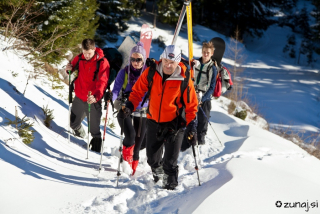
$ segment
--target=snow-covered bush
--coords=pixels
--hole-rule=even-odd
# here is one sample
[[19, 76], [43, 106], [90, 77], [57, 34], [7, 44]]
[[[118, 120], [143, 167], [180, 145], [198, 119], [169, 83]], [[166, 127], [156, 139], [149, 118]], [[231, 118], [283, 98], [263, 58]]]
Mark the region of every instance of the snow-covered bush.
[[34, 139], [35, 138], [33, 134], [35, 131], [31, 129], [33, 125], [33, 123], [28, 123], [29, 119], [24, 116], [21, 120], [18, 116], [16, 119], [17, 120], [11, 121], [10, 119], [6, 118], [9, 121], [5, 123], [7, 124], [5, 125], [12, 125], [17, 128], [18, 132], [18, 134], [22, 139], [23, 143], [28, 144], [32, 143]]
[[52, 120], [54, 119], [53, 112], [53, 108], [52, 110], [48, 108], [48, 104], [46, 107], [44, 106], [41, 108], [43, 112], [45, 117], [44, 122], [45, 126], [49, 128]]

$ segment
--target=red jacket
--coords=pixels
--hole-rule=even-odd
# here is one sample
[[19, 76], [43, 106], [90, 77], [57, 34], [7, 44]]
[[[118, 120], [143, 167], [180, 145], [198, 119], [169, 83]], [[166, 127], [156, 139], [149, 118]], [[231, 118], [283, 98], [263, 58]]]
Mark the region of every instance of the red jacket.
[[[187, 125], [196, 118], [196, 114], [197, 110], [198, 102], [193, 82], [189, 79], [188, 85], [182, 96], [180, 88], [181, 82], [185, 77], [185, 72], [186, 68], [183, 63], [178, 63], [182, 70], [179, 72], [175, 71], [162, 85], [162, 73], [161, 62], [157, 66], [157, 70], [153, 77], [153, 83], [150, 94], [149, 99], [149, 113], [147, 114], [147, 118], [152, 119], [159, 123], [172, 121], [176, 118], [179, 113], [177, 109], [182, 107], [182, 103], [180, 101], [180, 97], [183, 96], [183, 99], [186, 106], [185, 109]], [[141, 75], [133, 87], [129, 97], [129, 101], [133, 104], [135, 110], [142, 98], [148, 90], [148, 82], [147, 77], [150, 67], [148, 67]], [[189, 94], [189, 100], [188, 97], [188, 92]]]
[[[110, 70], [110, 66], [108, 61], [105, 57], [104, 60], [100, 62], [100, 66], [99, 71], [95, 80], [93, 82], [94, 73], [96, 70], [97, 61], [104, 56], [102, 49], [96, 47], [95, 55], [91, 59], [87, 61], [84, 57], [84, 55], [81, 55], [81, 59], [79, 63], [79, 73], [78, 77], [75, 82], [74, 87], [75, 95], [86, 103], [87, 99], [88, 92], [91, 91], [97, 101], [101, 100], [107, 85]], [[72, 64], [73, 69], [79, 60], [79, 55], [73, 59]]]

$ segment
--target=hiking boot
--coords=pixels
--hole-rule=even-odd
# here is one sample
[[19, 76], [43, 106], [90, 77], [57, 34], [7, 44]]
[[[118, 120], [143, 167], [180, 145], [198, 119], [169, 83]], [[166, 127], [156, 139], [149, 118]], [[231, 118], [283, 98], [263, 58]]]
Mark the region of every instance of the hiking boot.
[[163, 188], [169, 190], [174, 190], [176, 186], [177, 187], [178, 186], [178, 182], [176, 176], [174, 175], [168, 175], [164, 173], [163, 180]]
[[204, 145], [206, 143], [205, 140], [206, 133], [201, 133], [198, 137], [198, 145]]
[[85, 138], [86, 134], [86, 133], [83, 127], [82, 126], [81, 124], [80, 127], [78, 129], [74, 129], [74, 135], [81, 138]]
[[162, 166], [161, 166], [157, 168], [152, 168], [152, 172], [155, 184], [156, 183], [159, 181], [162, 181], [163, 179], [164, 172]]
[[101, 147], [102, 141], [101, 137], [95, 137], [93, 138], [92, 138], [90, 142], [91, 150], [99, 153], [101, 152]]

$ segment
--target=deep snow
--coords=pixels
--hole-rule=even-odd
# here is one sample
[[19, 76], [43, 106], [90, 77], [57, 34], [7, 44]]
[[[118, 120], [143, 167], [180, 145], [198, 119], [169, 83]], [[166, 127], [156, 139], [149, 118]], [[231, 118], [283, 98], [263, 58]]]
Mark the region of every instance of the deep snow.
[[[131, 177], [123, 172], [120, 178], [119, 188], [116, 188], [116, 172], [118, 161], [119, 134], [120, 130], [110, 108], [108, 117], [116, 126], [115, 130], [107, 129], [103, 160], [103, 170], [99, 175], [98, 168], [100, 155], [94, 152], [89, 152], [89, 159], [86, 159], [86, 148], [82, 148], [86, 141], [71, 137], [71, 144], [67, 141], [68, 118], [67, 87], [61, 90], [52, 90], [51, 85], [46, 76], [40, 76], [30, 81], [24, 96], [16, 92], [13, 87], [23, 93], [27, 78], [32, 68], [24, 59], [19, 58], [13, 50], [0, 53], [1, 64], [0, 87], [0, 167], [1, 171], [0, 188], [0, 213], [221, 213], [305, 213], [309, 206], [309, 213], [319, 213], [320, 171], [320, 161], [311, 156], [294, 144], [261, 128], [265, 124], [262, 119], [254, 124], [251, 120], [243, 121], [227, 113], [226, 106], [229, 101], [222, 97], [213, 101], [210, 122], [224, 146], [219, 143], [213, 130], [209, 127], [206, 145], [200, 147], [200, 177], [202, 186], [198, 186], [197, 176], [194, 169], [194, 159], [190, 150], [179, 154], [179, 185], [175, 191], [162, 190], [158, 184], [153, 183], [150, 169], [146, 162], [145, 149], [140, 154], [140, 162], [135, 176]], [[314, 114], [318, 112], [318, 103], [308, 91], [313, 89], [319, 91], [319, 83], [313, 76], [319, 75], [319, 70], [296, 65], [285, 58], [272, 52], [274, 43], [278, 41], [272, 40], [260, 50], [254, 49], [266, 43], [264, 38], [245, 50], [247, 57], [245, 74], [251, 73], [248, 86], [248, 93], [264, 103], [263, 112], [271, 123], [294, 120], [300, 128], [309, 128], [310, 131], [319, 132], [317, 125], [319, 120]], [[19, 106], [18, 111], [19, 116], [27, 115], [34, 124], [35, 140], [30, 146], [23, 144], [14, 127], [5, 125], [6, 118], [14, 120], [14, 107]], [[50, 129], [46, 128], [42, 122], [44, 118], [41, 107], [48, 104], [50, 109], [54, 109], [54, 119]], [[195, 26], [194, 29], [202, 41], [220, 35], [201, 26]], [[154, 30], [154, 38], [162, 34], [170, 45], [173, 29]], [[143, 19], [132, 19], [126, 34], [140, 29]], [[177, 43], [186, 54], [186, 32], [182, 31]], [[162, 50], [156, 45], [152, 45], [151, 57], [158, 58]], [[194, 56], [200, 56], [201, 45], [198, 41], [194, 46]], [[281, 32], [275, 27], [267, 31], [268, 36]], [[289, 111], [286, 105], [291, 102], [297, 107], [295, 111]], [[284, 208], [286, 202], [292, 205], [296, 202], [301, 202], [293, 208]], [[0, 49], [7, 45], [0, 37]], [[282, 207], [276, 208], [276, 201], [282, 201]], [[224, 62], [228, 65], [232, 60], [225, 57]], [[306, 80], [292, 80], [303, 76]], [[14, 78], [12, 71], [19, 74]]]

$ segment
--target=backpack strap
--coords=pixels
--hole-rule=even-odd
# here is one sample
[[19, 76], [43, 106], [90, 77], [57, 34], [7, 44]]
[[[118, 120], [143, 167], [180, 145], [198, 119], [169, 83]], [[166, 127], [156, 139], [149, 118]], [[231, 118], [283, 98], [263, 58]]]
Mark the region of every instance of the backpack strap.
[[[185, 72], [186, 79], [185, 77], [184, 79], [181, 83], [180, 88], [181, 94], [180, 101], [183, 105], [184, 107], [185, 105], [185, 101], [184, 103], [183, 96], [184, 92], [186, 89], [187, 88], [190, 77], [190, 71], [187, 66], [187, 68]], [[190, 89], [188, 86], [187, 95], [187, 103], [190, 103]]]
[[152, 58], [148, 63], [150, 64], [148, 73], [147, 77], [148, 83], [148, 91], [143, 100], [141, 104], [141, 108], [143, 106], [146, 101], [149, 97], [151, 92], [151, 90], [153, 83], [153, 77], [156, 71], [156, 64], [154, 60], [153, 62]]
[[93, 80], [94, 82], [96, 80], [99, 72], [101, 62], [103, 61], [105, 57], [103, 57], [97, 61], [96, 69], [94, 73]]
[[82, 53], [78, 55], [78, 60], [73, 70], [78, 70], [78, 76], [79, 74], [79, 66], [80, 60], [85, 60], [81, 58], [83, 54]]
[[[214, 62], [209, 65], [208, 66], [206, 74], [207, 76], [207, 86], [209, 83], [209, 71], [212, 69]], [[210, 82], [211, 82], [211, 81], [210, 80]]]

